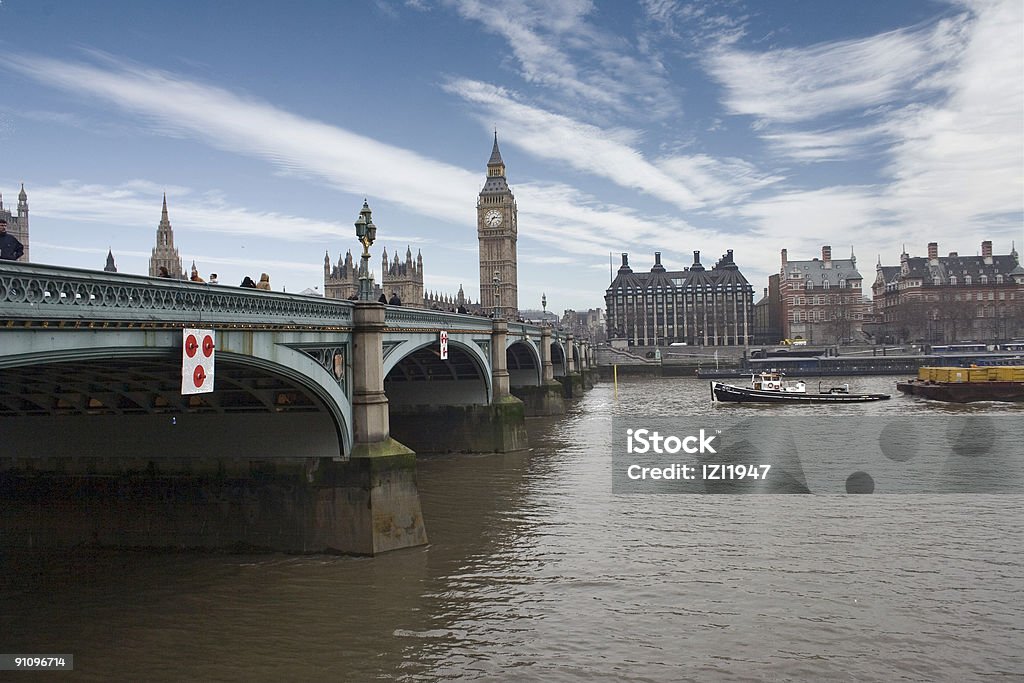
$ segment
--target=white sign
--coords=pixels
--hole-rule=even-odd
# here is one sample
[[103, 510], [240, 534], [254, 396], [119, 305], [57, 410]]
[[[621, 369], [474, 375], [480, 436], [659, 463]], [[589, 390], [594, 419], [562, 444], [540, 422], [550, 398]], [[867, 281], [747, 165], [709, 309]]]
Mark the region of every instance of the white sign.
[[439, 332], [440, 348], [440, 360], [448, 360], [448, 333], [445, 329]]
[[187, 329], [183, 329], [182, 375], [181, 394], [185, 395], [205, 393], [214, 392], [214, 357], [215, 339], [213, 330]]

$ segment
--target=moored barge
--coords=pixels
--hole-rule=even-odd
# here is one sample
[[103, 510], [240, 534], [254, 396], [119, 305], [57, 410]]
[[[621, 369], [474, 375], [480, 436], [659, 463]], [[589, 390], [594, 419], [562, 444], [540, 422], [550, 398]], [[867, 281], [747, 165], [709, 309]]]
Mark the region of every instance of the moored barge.
[[918, 370], [918, 378], [896, 383], [897, 389], [906, 394], [918, 396], [928, 399], [948, 402], [963, 403], [982, 401], [1024, 402], [1024, 366], [994, 366], [990, 367], [924, 367]]

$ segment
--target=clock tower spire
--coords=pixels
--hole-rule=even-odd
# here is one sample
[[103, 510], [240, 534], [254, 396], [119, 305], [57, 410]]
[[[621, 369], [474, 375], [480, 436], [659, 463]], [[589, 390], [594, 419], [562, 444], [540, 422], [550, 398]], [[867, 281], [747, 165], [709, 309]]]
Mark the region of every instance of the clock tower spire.
[[[485, 311], [492, 312], [498, 306], [500, 316], [514, 321], [518, 314], [517, 273], [517, 209], [514, 196], [507, 183], [505, 165], [500, 152], [496, 130], [491, 155], [487, 163], [487, 174], [484, 186], [479, 194], [477, 206], [480, 278], [480, 302]], [[498, 294], [498, 302], [494, 301], [496, 290]], [[495, 285], [495, 275], [498, 281]]]

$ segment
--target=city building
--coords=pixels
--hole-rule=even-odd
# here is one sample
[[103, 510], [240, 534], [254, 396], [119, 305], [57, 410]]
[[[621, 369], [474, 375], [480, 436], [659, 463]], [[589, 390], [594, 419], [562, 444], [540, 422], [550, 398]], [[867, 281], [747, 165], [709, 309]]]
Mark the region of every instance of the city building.
[[[422, 256], [419, 252], [414, 262], [411, 252], [411, 248], [407, 247], [406, 260], [401, 262], [396, 251], [393, 258], [390, 262], [386, 247], [382, 250], [381, 277], [379, 282], [375, 281], [375, 300], [382, 294], [389, 300], [396, 294], [403, 305], [416, 308], [429, 307], [425, 301], [423, 280], [424, 270]], [[355, 261], [350, 249], [343, 258], [339, 255], [338, 263], [332, 267], [329, 254], [325, 254], [324, 267], [324, 296], [328, 298], [345, 299], [355, 299], [359, 286], [359, 268]]]
[[157, 230], [156, 245], [153, 249], [149, 263], [149, 275], [154, 277], [159, 276], [161, 266], [165, 267], [171, 278], [184, 280], [188, 277], [183, 271], [181, 259], [178, 250], [174, 245], [174, 239], [172, 227], [169, 221], [166, 194], [164, 193], [161, 217]]
[[661, 252], [655, 252], [653, 265], [649, 273], [634, 273], [628, 262], [628, 254], [622, 253], [622, 264], [605, 295], [608, 340], [624, 340], [628, 346], [649, 346], [679, 343], [702, 346], [748, 345], [752, 342], [753, 324], [753, 289], [735, 263], [731, 248], [709, 271], [700, 263], [700, 251], [694, 251], [694, 263], [681, 271], [669, 271], [661, 264]]
[[477, 222], [479, 247], [480, 301], [484, 309], [493, 312], [498, 308], [498, 316], [514, 321], [518, 316], [517, 267], [517, 209], [514, 196], [507, 183], [505, 166], [500, 153], [495, 131], [492, 153], [487, 163], [487, 177], [483, 188], [479, 194], [477, 205]]
[[779, 285], [779, 320], [783, 339], [804, 340], [812, 344], [839, 344], [863, 340], [862, 330], [865, 317], [870, 314], [871, 304], [865, 298], [862, 287], [862, 277], [857, 269], [855, 256], [852, 251], [849, 259], [832, 259], [831, 246], [822, 246], [821, 258], [806, 260], [789, 260], [787, 249], [782, 249]]
[[423, 261], [421, 252], [418, 252], [415, 262], [412, 257], [411, 248], [407, 246], [407, 250], [404, 262], [400, 262], [396, 250], [393, 261], [389, 264], [386, 247], [382, 254], [382, 288], [389, 301], [395, 294], [404, 305], [419, 308], [424, 307]]
[[754, 344], [777, 344], [784, 339], [781, 322], [780, 274], [774, 273], [768, 277], [769, 286], [764, 289], [763, 298], [755, 304], [754, 321]]
[[580, 312], [570, 309], [565, 310], [559, 324], [563, 330], [570, 332], [577, 338], [598, 342], [606, 340], [606, 322], [601, 307]]
[[108, 272], [117, 272], [117, 270], [111, 248], [108, 248], [108, 254], [106, 258], [106, 262], [103, 271]]
[[7, 221], [7, 232], [17, 239], [22, 244], [24, 252], [19, 261], [24, 262], [30, 262], [29, 214], [27, 195], [22, 183], [15, 214], [12, 214], [10, 210], [4, 207], [2, 194], [0, 194], [0, 216]]
[[985, 341], [1002, 341], [1024, 336], [1024, 271], [1014, 244], [1007, 255], [993, 255], [991, 240], [982, 241], [980, 255], [960, 256], [956, 251], [940, 258], [936, 241], [928, 243], [927, 257], [910, 257], [904, 247], [899, 266], [885, 266], [879, 261], [876, 267], [876, 277], [872, 286], [874, 301], [874, 324], [881, 341], [943, 343], [972, 340]]

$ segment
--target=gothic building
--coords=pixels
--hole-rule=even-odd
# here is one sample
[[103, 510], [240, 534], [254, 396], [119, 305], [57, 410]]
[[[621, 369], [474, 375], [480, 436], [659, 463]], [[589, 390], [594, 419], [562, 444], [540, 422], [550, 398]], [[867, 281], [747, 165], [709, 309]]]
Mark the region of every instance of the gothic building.
[[1014, 245], [1007, 255], [993, 255], [991, 240], [981, 242], [981, 255], [961, 256], [956, 252], [940, 258], [936, 242], [928, 243], [928, 257], [911, 257], [904, 249], [898, 266], [883, 266], [879, 258], [873, 287], [875, 326], [883, 341], [923, 341], [929, 343], [949, 343], [968, 340], [999, 341], [1012, 339], [1024, 335], [1024, 270]]
[[382, 288], [389, 301], [393, 294], [398, 296], [403, 305], [420, 308], [424, 306], [423, 262], [422, 255], [419, 250], [414, 263], [410, 249], [407, 245], [407, 250], [404, 262], [400, 262], [397, 250], [394, 254], [393, 260], [389, 265], [387, 250], [383, 249], [382, 260]]
[[779, 320], [782, 338], [804, 340], [813, 344], [837, 344], [860, 340], [863, 324], [870, 311], [870, 304], [864, 297], [862, 285], [863, 278], [857, 269], [855, 256], [852, 251], [849, 259], [833, 259], [830, 246], [822, 246], [821, 259], [789, 260], [787, 249], [782, 249], [779, 285]]
[[655, 262], [649, 273], [634, 273], [628, 262], [628, 254], [622, 253], [622, 264], [605, 295], [607, 331], [609, 339], [625, 339], [629, 346], [655, 346], [676, 343], [703, 346], [749, 345], [753, 332], [753, 289], [735, 263], [731, 248], [709, 271], [700, 263], [700, 251], [694, 251], [694, 263], [681, 271], [667, 271], [661, 262], [661, 252], [655, 252]]
[[165, 267], [172, 278], [185, 280], [187, 277], [182, 268], [182, 263], [178, 250], [174, 245], [173, 231], [169, 221], [166, 196], [164, 193], [161, 219], [157, 229], [157, 236], [156, 245], [153, 249], [149, 265], [149, 276], [159, 276], [159, 270], [161, 266]]
[[477, 219], [479, 250], [480, 288], [480, 302], [485, 310], [492, 312], [497, 308], [499, 317], [515, 320], [518, 316], [517, 259], [517, 209], [514, 196], [507, 183], [504, 164], [499, 150], [496, 131], [492, 151], [487, 164], [487, 176], [477, 201]]
[[7, 222], [7, 232], [16, 238], [23, 245], [24, 253], [19, 260], [23, 262], [30, 262], [29, 221], [27, 195], [22, 183], [18, 197], [17, 214], [12, 214], [10, 210], [4, 208], [2, 194], [0, 194], [0, 214]]
[[[376, 283], [375, 298], [382, 294], [390, 300], [393, 295], [397, 295], [404, 306], [420, 308], [425, 306], [423, 279], [424, 272], [422, 254], [418, 253], [414, 262], [411, 252], [411, 248], [407, 247], [405, 262], [400, 261], [396, 251], [393, 260], [389, 261], [387, 249], [383, 249], [380, 282]], [[350, 249], [342, 259], [339, 255], [337, 265], [332, 266], [329, 253], [325, 254], [324, 267], [324, 294], [326, 298], [353, 299], [358, 292], [359, 278], [358, 268]]]
[[108, 248], [108, 254], [106, 258], [106, 262], [103, 271], [106, 272], [117, 272], [115, 261], [112, 253], [112, 249]]

